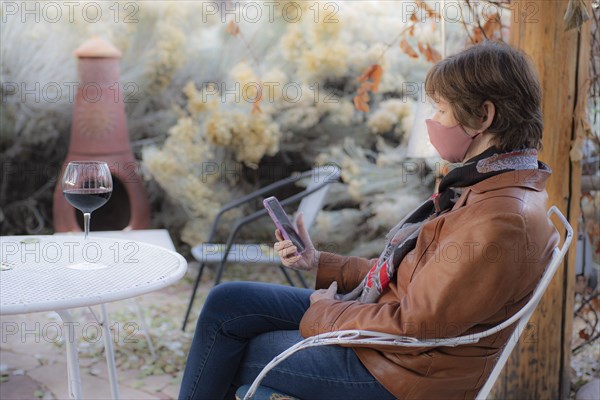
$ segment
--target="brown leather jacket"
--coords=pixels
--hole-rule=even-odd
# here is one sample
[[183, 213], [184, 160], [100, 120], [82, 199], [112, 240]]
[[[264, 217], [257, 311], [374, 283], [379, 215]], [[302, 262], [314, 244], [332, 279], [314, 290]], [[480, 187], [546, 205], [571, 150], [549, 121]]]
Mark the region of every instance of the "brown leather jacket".
[[[500, 323], [520, 309], [530, 297], [560, 237], [546, 216], [547, 204], [545, 185], [550, 173], [542, 170], [506, 172], [480, 182], [466, 189], [452, 210], [424, 224], [415, 247], [402, 261], [396, 275], [376, 303], [366, 304], [355, 301], [321, 300], [310, 306], [301, 321], [300, 330], [304, 337], [335, 330], [354, 329], [370, 330], [422, 338], [444, 338], [482, 331]], [[418, 348], [363, 347], [353, 348], [367, 369], [398, 399], [457, 399], [474, 398], [490, 372], [502, 346], [509, 339], [511, 328], [473, 344], [456, 347]], [[348, 292], [358, 284], [376, 260], [321, 252], [316, 287], [326, 288], [335, 280], [341, 293]]]

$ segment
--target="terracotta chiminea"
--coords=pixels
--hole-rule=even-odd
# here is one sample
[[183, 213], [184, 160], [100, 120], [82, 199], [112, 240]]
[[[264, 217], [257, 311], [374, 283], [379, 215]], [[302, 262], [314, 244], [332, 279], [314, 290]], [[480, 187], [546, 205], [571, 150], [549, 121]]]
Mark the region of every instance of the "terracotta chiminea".
[[137, 164], [130, 147], [125, 112], [123, 87], [119, 81], [120, 76], [119, 61], [122, 53], [108, 42], [98, 37], [94, 37], [80, 46], [74, 53], [78, 58], [79, 84], [74, 104], [69, 151], [55, 189], [53, 209], [54, 228], [56, 232], [81, 231], [83, 226], [81, 212], [73, 208], [64, 198], [61, 186], [61, 180], [66, 164], [70, 161], [104, 161], [109, 165], [113, 180], [113, 193], [108, 203], [93, 213], [91, 230], [146, 229], [149, 225], [149, 205], [141, 179], [137, 172]]

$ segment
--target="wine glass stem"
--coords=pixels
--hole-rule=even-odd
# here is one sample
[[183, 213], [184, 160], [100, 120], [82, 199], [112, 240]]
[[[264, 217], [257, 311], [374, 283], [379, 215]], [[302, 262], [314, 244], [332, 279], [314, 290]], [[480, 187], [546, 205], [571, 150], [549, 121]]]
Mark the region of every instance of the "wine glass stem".
[[88, 239], [87, 238], [89, 231], [90, 223], [91, 213], [85, 213], [83, 214], [84, 218], [84, 239]]

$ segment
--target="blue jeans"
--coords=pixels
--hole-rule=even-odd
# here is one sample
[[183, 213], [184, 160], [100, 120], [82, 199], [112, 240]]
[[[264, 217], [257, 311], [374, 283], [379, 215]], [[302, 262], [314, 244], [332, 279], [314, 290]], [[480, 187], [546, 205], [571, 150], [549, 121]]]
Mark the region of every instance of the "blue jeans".
[[[310, 304], [309, 297], [313, 290], [271, 284], [248, 282], [227, 282], [214, 287], [205, 302], [198, 321], [182, 382], [179, 399], [204, 399], [209, 400], [230, 399], [240, 385], [251, 383], [265, 365], [275, 356], [292, 345], [302, 340], [298, 330], [300, 321]], [[336, 346], [322, 346], [302, 350], [281, 363], [268, 373], [262, 384], [302, 399], [312, 400], [323, 399], [331, 400], [338, 399], [374, 399], [383, 400], [395, 398], [365, 368], [351, 348]]]

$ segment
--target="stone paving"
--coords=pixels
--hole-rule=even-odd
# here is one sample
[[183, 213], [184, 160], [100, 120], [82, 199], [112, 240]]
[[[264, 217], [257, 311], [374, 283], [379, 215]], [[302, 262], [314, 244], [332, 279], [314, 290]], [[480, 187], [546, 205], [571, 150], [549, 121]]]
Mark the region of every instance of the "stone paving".
[[[57, 320], [51, 313], [38, 313], [15, 317], [4, 317], [1, 321], [4, 325], [16, 323], [20, 328], [29, 330], [24, 337], [18, 333], [10, 336], [5, 334], [0, 351], [0, 360], [2, 371], [2, 381], [0, 385], [0, 398], [5, 399], [67, 399], [67, 370], [65, 349], [55, 339], [56, 331], [52, 331], [51, 336], [43, 336], [50, 331], [44, 331], [44, 325]], [[121, 396], [125, 399], [155, 399], [175, 398], [178, 386], [175, 378], [168, 375], [152, 375], [142, 379], [138, 378], [139, 371], [118, 369]], [[110, 391], [106, 371], [106, 366], [103, 357], [87, 358], [80, 356], [80, 362], [84, 399], [97, 399], [110, 398]]]

